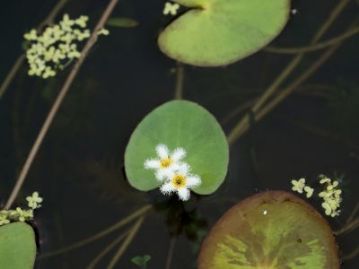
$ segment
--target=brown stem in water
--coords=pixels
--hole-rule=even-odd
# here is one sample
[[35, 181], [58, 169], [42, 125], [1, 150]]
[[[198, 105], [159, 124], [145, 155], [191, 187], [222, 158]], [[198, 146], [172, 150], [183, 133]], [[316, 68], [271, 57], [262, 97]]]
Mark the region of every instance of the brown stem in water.
[[129, 231], [125, 231], [127, 232], [123, 233], [118, 237], [114, 240], [99, 253], [89, 264], [86, 268], [87, 269], [94, 269], [96, 266], [106, 254], [107, 254], [118, 244], [129, 234]]
[[357, 27], [344, 33], [336, 37], [326, 41], [318, 43], [314, 45], [303, 47], [286, 48], [272, 47], [268, 47], [264, 49], [264, 51], [273, 53], [282, 54], [297, 54], [302, 53], [313, 52], [319, 50], [324, 49], [330, 46], [334, 45], [359, 33], [359, 27]]
[[[295, 69], [301, 62], [305, 54], [301, 53], [294, 58], [268, 88], [258, 99], [251, 109], [254, 114], [259, 111], [268, 100], [275, 94], [279, 87], [292, 73]], [[350, 0], [341, 0], [331, 13], [327, 19], [322, 25], [313, 38], [310, 44], [316, 44], [320, 39], [327, 31], [336, 19], [341, 13], [348, 4], [349, 4]], [[228, 142], [231, 144], [235, 142], [242, 134], [244, 129], [246, 129], [249, 122], [250, 117], [251, 116], [247, 115], [242, 118], [232, 130], [228, 136]]]
[[48, 115], [37, 137], [23, 166], [19, 176], [7, 202], [6, 201], [5, 209], [9, 209], [12, 205], [18, 194], [25, 180], [30, 168], [47, 133], [59, 109], [71, 86], [74, 80], [86, 58], [91, 49], [97, 40], [99, 30], [103, 28], [105, 24], [112, 12], [114, 8], [118, 2], [118, 0], [110, 0], [110, 1], [93, 31], [91, 36], [88, 40], [83, 49], [80, 57], [69, 74]]
[[[20, 68], [26, 59], [25, 54], [21, 54], [18, 58], [13, 65], [2, 83], [0, 89], [0, 98], [4, 95], [6, 91], [15, 77]], [[54, 7], [50, 12], [47, 17], [43, 20], [37, 28], [39, 30], [41, 30], [44, 26], [52, 24], [54, 20], [58, 14], [69, 0], [60, 0]]]
[[359, 226], [359, 218], [357, 218], [355, 219], [349, 223], [345, 225], [340, 229], [334, 232], [334, 234], [338, 236], [339, 235], [341, 235], [354, 230], [358, 228]]
[[343, 262], [344, 261], [347, 261], [353, 259], [358, 255], [359, 255], [359, 247], [356, 248], [350, 253], [342, 257]]
[[176, 72], [176, 76], [175, 93], [175, 99], [183, 99], [183, 92], [184, 74], [184, 67], [182, 63], [178, 62], [177, 63]]
[[42, 259], [51, 257], [62, 254], [63, 253], [74, 250], [93, 242], [104, 237], [105, 236], [124, 226], [134, 220], [140, 217], [142, 217], [149, 212], [150, 209], [152, 209], [152, 206], [148, 205], [145, 206], [137, 210], [136, 211], [125, 218], [120, 220], [119, 222], [111, 226], [92, 236], [83, 240], [74, 243], [69, 246], [62, 248], [58, 250], [40, 255], [39, 259]]
[[170, 269], [171, 267], [172, 260], [173, 258], [174, 252], [176, 241], [176, 237], [174, 237], [170, 240], [170, 244], [167, 257], [166, 262], [166, 264], [165, 269]]
[[108, 266], [107, 265], [107, 269], [113, 269], [120, 259], [129, 246], [132, 242], [134, 238], [141, 226], [144, 220], [144, 217], [141, 217], [134, 225], [132, 229], [130, 231], [125, 240], [121, 245], [120, 247], [111, 260]]

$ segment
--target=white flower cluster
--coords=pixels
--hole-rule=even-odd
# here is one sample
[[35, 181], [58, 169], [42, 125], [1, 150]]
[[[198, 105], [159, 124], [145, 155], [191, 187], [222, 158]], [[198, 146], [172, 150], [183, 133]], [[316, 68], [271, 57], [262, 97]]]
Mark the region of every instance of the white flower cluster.
[[307, 186], [305, 182], [305, 178], [302, 178], [298, 180], [294, 180], [294, 179], [291, 181], [292, 185], [292, 190], [299, 193], [303, 193], [303, 190], [306, 194], [306, 197], [309, 198], [313, 195], [314, 189], [309, 186]]
[[[45, 28], [41, 35], [35, 28], [23, 36], [30, 44], [26, 52], [26, 56], [29, 66], [28, 75], [41, 77], [45, 79], [52, 77], [69, 62], [80, 57], [81, 55], [78, 46], [81, 42], [89, 38], [91, 34], [90, 30], [87, 28], [88, 16], [81, 16], [76, 19], [70, 19], [69, 15], [65, 14], [59, 23]], [[102, 29], [98, 34], [108, 35], [108, 30]]]
[[340, 205], [342, 201], [342, 196], [341, 198], [342, 191], [339, 187], [339, 183], [335, 180], [333, 181], [329, 178], [324, 175], [320, 175], [322, 176], [319, 176], [320, 180], [320, 184], [325, 185], [325, 187], [324, 191], [320, 192], [319, 195], [323, 200], [322, 206], [325, 210], [326, 215], [330, 215], [331, 217], [335, 217], [339, 215], [340, 213]]
[[177, 148], [171, 152], [170, 151], [167, 146], [163, 144], [156, 145], [156, 150], [158, 158], [146, 160], [144, 164], [145, 169], [151, 169], [155, 171], [155, 176], [162, 184], [160, 191], [164, 194], [170, 194], [175, 192], [181, 200], [186, 201], [190, 198], [190, 189], [199, 186], [201, 183], [201, 178], [198, 176], [190, 173], [190, 165], [187, 163], [182, 161], [186, 155], [186, 151], [182, 148]]
[[[342, 199], [341, 197], [342, 191], [339, 187], [338, 181], [333, 181], [329, 178], [323, 175], [319, 175], [319, 182], [321, 185], [325, 185], [325, 189], [317, 195], [323, 200], [321, 205], [325, 211], [325, 214], [332, 217], [337, 217], [340, 213], [340, 206]], [[299, 193], [303, 193], [303, 190], [306, 194], [306, 197], [309, 198], [313, 195], [314, 189], [309, 186], [307, 186], [305, 182], [305, 178], [302, 178], [298, 180], [291, 180], [292, 190]]]
[[0, 213], [0, 226], [7, 224], [11, 222], [16, 222], [18, 221], [23, 222], [28, 221], [33, 219], [34, 215], [34, 210], [35, 210], [41, 207], [41, 204], [44, 198], [40, 197], [38, 192], [33, 192], [31, 196], [26, 197], [28, 207], [30, 207], [28, 209], [24, 209], [20, 207], [18, 207], [14, 210], [1, 210]]

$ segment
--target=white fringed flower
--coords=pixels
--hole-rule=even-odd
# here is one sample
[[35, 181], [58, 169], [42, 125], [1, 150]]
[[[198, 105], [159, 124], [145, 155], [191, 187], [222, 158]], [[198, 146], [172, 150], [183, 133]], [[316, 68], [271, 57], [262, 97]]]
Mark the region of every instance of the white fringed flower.
[[182, 159], [186, 156], [186, 151], [182, 148], [176, 148], [174, 151], [170, 152], [167, 146], [163, 144], [156, 145], [156, 151], [159, 158], [153, 159], [149, 159], [145, 161], [144, 165], [145, 169], [151, 169], [155, 170], [155, 174], [156, 178], [160, 181], [164, 181], [166, 179], [171, 175], [174, 170], [178, 169], [181, 164]]
[[197, 186], [201, 184], [201, 180], [199, 176], [193, 175], [189, 173], [190, 168], [188, 164], [182, 164], [175, 170], [170, 172], [168, 179], [166, 183], [162, 185], [160, 189], [163, 194], [170, 194], [176, 192], [180, 199], [184, 201], [189, 200], [190, 196], [190, 189]]

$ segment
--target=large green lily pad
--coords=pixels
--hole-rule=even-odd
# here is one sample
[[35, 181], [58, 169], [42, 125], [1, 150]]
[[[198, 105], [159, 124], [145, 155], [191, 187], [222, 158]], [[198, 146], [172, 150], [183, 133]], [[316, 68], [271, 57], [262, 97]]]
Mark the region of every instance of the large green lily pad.
[[159, 36], [158, 43], [161, 50], [167, 55], [172, 58], [185, 63], [198, 66], [217, 66], [226, 65], [235, 62], [252, 54], [265, 46], [277, 36], [282, 31], [289, 17], [290, 5], [290, 0], [174, 0], [174, 1], [191, 9], [186, 12], [168, 26], [165, 29]]
[[192, 190], [199, 194], [208, 194], [212, 193], [220, 186], [224, 179], [227, 172], [228, 160], [228, 144], [222, 129], [214, 117], [205, 109], [197, 104], [187, 101], [171, 101], [160, 106], [147, 115], [136, 128], [131, 137], [125, 153], [125, 169], [130, 184], [137, 189], [144, 191], [148, 191], [158, 187], [162, 184], [156, 179], [153, 171], [144, 168], [144, 164], [145, 160], [156, 156], [155, 148], [159, 144], [166, 144], [171, 151], [180, 146], [187, 151], [187, 157], [183, 160], [191, 166], [191, 172], [201, 177], [203, 183]]
[[329, 225], [320, 214], [303, 200], [287, 192], [269, 191], [251, 197], [241, 202], [226, 212], [213, 228], [203, 243], [198, 261], [198, 269], [319, 269], [339, 269], [339, 262], [336, 243]]
[[0, 268], [9, 269], [32, 269], [34, 265], [36, 253], [36, 249], [35, 236], [32, 227], [24, 223], [12, 223], [0, 227]]

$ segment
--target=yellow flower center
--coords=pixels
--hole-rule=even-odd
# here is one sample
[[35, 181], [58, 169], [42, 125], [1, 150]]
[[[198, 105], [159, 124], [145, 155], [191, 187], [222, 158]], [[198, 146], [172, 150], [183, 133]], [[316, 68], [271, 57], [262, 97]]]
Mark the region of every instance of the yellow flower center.
[[177, 189], [178, 189], [182, 188], [186, 186], [186, 180], [185, 176], [177, 174], [173, 177], [171, 183], [172, 181], [173, 186]]
[[170, 158], [166, 158], [164, 160], [163, 158], [160, 162], [161, 166], [161, 168], [167, 168], [172, 164], [172, 160]]

